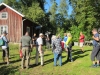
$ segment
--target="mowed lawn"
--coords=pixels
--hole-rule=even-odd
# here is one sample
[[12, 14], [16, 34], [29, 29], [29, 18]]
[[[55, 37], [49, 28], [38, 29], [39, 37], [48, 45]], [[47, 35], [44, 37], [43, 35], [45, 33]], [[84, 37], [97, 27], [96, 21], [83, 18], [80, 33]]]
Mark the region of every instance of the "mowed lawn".
[[65, 60], [67, 59], [66, 55], [67, 56], [66, 52], [64, 50], [62, 54], [62, 59], [63, 65], [61, 66], [54, 67], [53, 64], [54, 63], [53, 60], [53, 54], [51, 50], [45, 50], [44, 55], [44, 66], [38, 65], [39, 66], [35, 66], [35, 48], [31, 54], [30, 67], [31, 68], [22, 70], [20, 66], [21, 60], [19, 56], [18, 45], [14, 44], [10, 44], [10, 65], [7, 66], [6, 64], [2, 63], [3, 62], [2, 59], [2, 50], [0, 50], [0, 75], [100, 75], [100, 68], [92, 68], [90, 67], [92, 63], [91, 64], [90, 56], [92, 48], [91, 46], [86, 46], [84, 47], [85, 51], [84, 53], [81, 53], [80, 49], [78, 48], [80, 47], [73, 47], [73, 53], [72, 51], [74, 62], [70, 62], [66, 63]]

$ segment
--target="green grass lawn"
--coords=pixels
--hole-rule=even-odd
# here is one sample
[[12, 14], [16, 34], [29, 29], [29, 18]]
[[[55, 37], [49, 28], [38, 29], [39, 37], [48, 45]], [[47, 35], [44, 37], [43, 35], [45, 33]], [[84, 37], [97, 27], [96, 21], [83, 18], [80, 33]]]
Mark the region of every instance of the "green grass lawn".
[[72, 52], [73, 56], [74, 62], [71, 62], [65, 63], [65, 60], [67, 59], [66, 55], [67, 56], [66, 52], [63, 51], [62, 56], [63, 65], [60, 67], [61, 66], [54, 67], [53, 64], [54, 63], [53, 60], [53, 55], [52, 51], [48, 50], [45, 51], [44, 56], [44, 65], [43, 67], [39, 65], [40, 66], [36, 66], [34, 65], [35, 61], [35, 48], [31, 54], [30, 67], [27, 71], [27, 69], [22, 70], [20, 66], [20, 64], [21, 60], [19, 56], [18, 45], [10, 44], [10, 65], [8, 66], [2, 62], [2, 50], [0, 50], [0, 56], [1, 54], [0, 61], [0, 75], [100, 75], [100, 68], [92, 68], [90, 67], [92, 63], [91, 64], [90, 56], [92, 48], [93, 47], [87, 46], [84, 47], [85, 51], [84, 53], [81, 53], [79, 47], [73, 47], [73, 54]]

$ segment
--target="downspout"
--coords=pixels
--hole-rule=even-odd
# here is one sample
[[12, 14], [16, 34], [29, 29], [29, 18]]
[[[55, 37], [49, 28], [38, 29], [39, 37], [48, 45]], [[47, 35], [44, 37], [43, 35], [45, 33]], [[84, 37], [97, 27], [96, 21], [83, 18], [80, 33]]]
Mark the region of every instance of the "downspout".
[[23, 22], [27, 19], [23, 19], [22, 22], [22, 37], [23, 35]]

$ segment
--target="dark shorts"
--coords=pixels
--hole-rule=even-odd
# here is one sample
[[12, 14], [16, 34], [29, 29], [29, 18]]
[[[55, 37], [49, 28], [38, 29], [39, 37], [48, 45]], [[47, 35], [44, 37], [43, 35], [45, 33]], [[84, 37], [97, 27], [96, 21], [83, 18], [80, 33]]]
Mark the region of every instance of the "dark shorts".
[[9, 48], [5, 48], [7, 49], [2, 49], [3, 51], [3, 55], [1, 56], [5, 57], [9, 57]]

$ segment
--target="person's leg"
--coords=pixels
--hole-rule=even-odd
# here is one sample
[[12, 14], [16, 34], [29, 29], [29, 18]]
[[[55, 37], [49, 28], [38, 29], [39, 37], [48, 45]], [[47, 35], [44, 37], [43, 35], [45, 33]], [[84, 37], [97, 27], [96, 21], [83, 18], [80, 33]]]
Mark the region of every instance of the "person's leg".
[[3, 62], [7, 62], [5, 60], [5, 50], [3, 48], [2, 52], [3, 50], [2, 56]]
[[54, 66], [57, 66], [57, 53], [54, 53]]
[[100, 65], [100, 46], [98, 46], [97, 50], [98, 48], [98, 51], [96, 56], [97, 60], [97, 67], [99, 67]]
[[59, 65], [62, 66], [62, 54], [59, 54]]
[[97, 55], [99, 48], [94, 46], [91, 54], [91, 60], [93, 64], [94, 67], [95, 65], [95, 58]]
[[21, 68], [24, 69], [25, 61], [25, 48], [22, 48], [22, 56], [23, 54], [21, 64]]
[[29, 65], [30, 53], [29, 47], [26, 47], [25, 51], [26, 49], [26, 67], [28, 70], [29, 66]]
[[43, 54], [42, 52], [40, 56], [41, 58], [41, 64], [43, 67], [43, 60], [44, 62]]
[[84, 52], [83, 46], [83, 42], [80, 42], [80, 47], [82, 52]]
[[70, 50], [70, 61], [73, 62], [72, 55], [72, 47], [68, 50]]
[[70, 59], [70, 51], [68, 47], [68, 52], [67, 63]]
[[7, 47], [8, 53], [9, 58], [10, 57], [9, 52], [9, 47]]
[[9, 64], [9, 54], [8, 56], [9, 52], [8, 54], [8, 49], [5, 49], [6, 58], [7, 64], [8, 66]]
[[36, 54], [35, 58], [36, 56], [35, 64], [38, 65], [39, 58], [39, 54], [38, 47], [36, 47]]
[[48, 42], [48, 48], [50, 51], [50, 42]]

